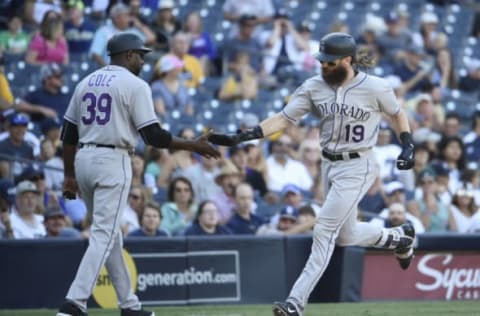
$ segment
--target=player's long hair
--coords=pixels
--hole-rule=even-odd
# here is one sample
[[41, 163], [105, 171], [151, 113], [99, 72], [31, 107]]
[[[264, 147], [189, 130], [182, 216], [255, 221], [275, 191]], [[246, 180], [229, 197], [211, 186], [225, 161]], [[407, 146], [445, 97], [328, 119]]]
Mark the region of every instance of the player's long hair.
[[358, 48], [353, 64], [355, 68], [360, 68], [364, 69], [367, 68], [371, 68], [376, 65], [376, 61], [374, 55], [370, 48], [366, 47], [368, 46], [365, 46]]

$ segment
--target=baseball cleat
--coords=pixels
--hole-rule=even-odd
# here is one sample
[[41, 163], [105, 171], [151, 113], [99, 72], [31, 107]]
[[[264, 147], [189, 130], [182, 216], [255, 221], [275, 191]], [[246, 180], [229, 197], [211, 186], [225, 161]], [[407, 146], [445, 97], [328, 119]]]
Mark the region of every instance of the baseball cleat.
[[82, 311], [78, 306], [71, 302], [67, 301], [60, 307], [60, 308], [56, 316], [85, 316], [89, 315], [87, 313]]
[[151, 311], [141, 310], [123, 309], [121, 311], [121, 316], [155, 316], [155, 313]]
[[408, 269], [411, 262], [414, 257], [414, 251], [413, 249], [415, 237], [415, 232], [414, 228], [409, 222], [400, 226], [403, 232], [403, 236], [400, 239], [400, 241], [397, 247], [394, 251], [395, 256], [401, 268], [404, 270]]
[[273, 310], [273, 314], [276, 316], [300, 316], [296, 308], [292, 303], [288, 302], [274, 302], [272, 310]]

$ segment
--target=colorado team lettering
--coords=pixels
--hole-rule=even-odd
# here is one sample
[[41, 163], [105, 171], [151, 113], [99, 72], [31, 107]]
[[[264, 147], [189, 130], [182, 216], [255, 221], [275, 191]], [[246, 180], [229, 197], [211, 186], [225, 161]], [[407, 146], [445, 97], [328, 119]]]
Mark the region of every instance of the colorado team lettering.
[[324, 103], [314, 105], [317, 111], [316, 111], [320, 117], [324, 117], [336, 114], [353, 118], [359, 121], [365, 121], [369, 119], [371, 113], [362, 109], [355, 105], [341, 104], [334, 102], [330, 104]]

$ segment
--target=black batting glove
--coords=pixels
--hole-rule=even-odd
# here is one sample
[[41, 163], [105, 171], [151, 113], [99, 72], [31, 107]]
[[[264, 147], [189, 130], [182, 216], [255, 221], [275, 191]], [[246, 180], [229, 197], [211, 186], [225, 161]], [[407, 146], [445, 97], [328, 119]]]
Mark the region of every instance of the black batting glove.
[[260, 126], [253, 127], [242, 132], [238, 130], [236, 134], [223, 134], [213, 133], [208, 137], [208, 141], [214, 144], [223, 146], [232, 147], [237, 145], [242, 142], [250, 140], [262, 138], [264, 137], [263, 132]]
[[408, 170], [412, 168], [414, 164], [414, 146], [411, 134], [407, 132], [403, 132], [400, 134], [400, 138], [402, 145], [402, 150], [397, 159], [396, 165], [399, 170]]

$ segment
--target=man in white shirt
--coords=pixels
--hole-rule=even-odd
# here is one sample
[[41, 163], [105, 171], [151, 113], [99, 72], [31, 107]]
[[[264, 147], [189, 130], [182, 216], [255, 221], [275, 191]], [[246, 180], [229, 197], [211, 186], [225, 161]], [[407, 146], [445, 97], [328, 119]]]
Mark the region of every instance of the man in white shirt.
[[16, 209], [12, 212], [11, 219], [11, 224], [13, 231], [13, 235], [15, 239], [31, 239], [44, 237], [46, 234], [45, 228], [43, 224], [43, 216], [34, 213], [37, 206], [39, 192], [35, 184], [30, 181], [21, 181], [16, 187]]
[[306, 168], [301, 162], [290, 158], [289, 154], [292, 144], [291, 138], [286, 134], [282, 134], [272, 145], [272, 154], [267, 158], [268, 180], [267, 182], [269, 190], [273, 191], [280, 192], [285, 185], [290, 184], [296, 185], [302, 190], [308, 191], [312, 188], [313, 181]]

